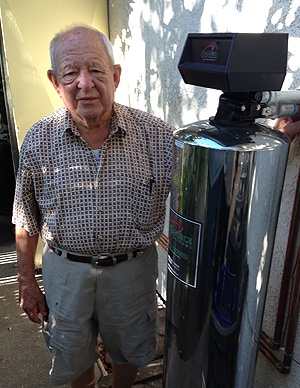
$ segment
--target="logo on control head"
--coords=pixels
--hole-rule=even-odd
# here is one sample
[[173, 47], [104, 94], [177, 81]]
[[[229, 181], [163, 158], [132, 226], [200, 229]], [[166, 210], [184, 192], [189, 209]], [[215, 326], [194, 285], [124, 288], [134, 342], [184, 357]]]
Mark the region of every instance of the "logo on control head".
[[216, 61], [218, 56], [218, 44], [217, 46], [216, 42], [211, 42], [202, 50], [201, 54], [201, 58], [205, 61]]

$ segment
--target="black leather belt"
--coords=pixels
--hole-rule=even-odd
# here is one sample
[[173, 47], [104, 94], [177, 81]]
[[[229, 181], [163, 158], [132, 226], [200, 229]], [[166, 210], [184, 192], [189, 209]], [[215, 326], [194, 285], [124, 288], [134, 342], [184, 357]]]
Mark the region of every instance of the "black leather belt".
[[[128, 260], [129, 259], [136, 257], [143, 254], [143, 250], [139, 249], [125, 253], [115, 254], [105, 253], [101, 253], [96, 255], [90, 256], [83, 256], [74, 254], [67, 252], [66, 256], [70, 261], [85, 263], [90, 264], [96, 268], [99, 267], [103, 267], [112, 266]], [[48, 244], [49, 247], [53, 252], [59, 256], [62, 256], [63, 252], [61, 249], [52, 246]]]

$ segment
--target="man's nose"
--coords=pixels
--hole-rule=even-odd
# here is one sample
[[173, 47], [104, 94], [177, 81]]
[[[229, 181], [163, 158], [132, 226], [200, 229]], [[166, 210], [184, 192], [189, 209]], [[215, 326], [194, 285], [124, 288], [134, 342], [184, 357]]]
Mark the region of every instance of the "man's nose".
[[94, 85], [92, 74], [87, 70], [86, 69], [82, 69], [79, 73], [78, 78], [78, 88], [85, 89], [89, 89], [93, 87]]

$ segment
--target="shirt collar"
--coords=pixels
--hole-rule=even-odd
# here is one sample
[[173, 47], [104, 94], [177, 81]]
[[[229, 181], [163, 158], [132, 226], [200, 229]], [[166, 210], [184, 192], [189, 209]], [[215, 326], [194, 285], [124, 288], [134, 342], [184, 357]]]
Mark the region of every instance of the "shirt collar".
[[65, 106], [60, 110], [64, 110], [64, 114], [62, 117], [61, 127], [60, 136], [63, 137], [66, 132], [69, 131], [73, 132], [75, 135], [79, 136], [79, 133], [76, 126], [75, 122], [74, 122], [70, 113]]
[[127, 132], [127, 126], [125, 125], [124, 116], [124, 112], [121, 112], [122, 108], [122, 105], [119, 104], [114, 102], [113, 105], [113, 109], [111, 127], [111, 135], [116, 133], [119, 130], [125, 133]]

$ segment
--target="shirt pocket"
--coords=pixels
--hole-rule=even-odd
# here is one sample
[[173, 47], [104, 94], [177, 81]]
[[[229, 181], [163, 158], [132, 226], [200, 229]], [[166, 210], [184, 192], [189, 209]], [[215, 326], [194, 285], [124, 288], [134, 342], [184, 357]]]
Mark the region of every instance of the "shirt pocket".
[[153, 177], [149, 176], [144, 178], [140, 179], [133, 177], [131, 181], [131, 193], [132, 203], [131, 208], [134, 225], [139, 229], [144, 231], [148, 231], [152, 229], [155, 224], [156, 217], [155, 210], [156, 186]]
[[133, 227], [133, 228], [143, 232], [151, 231], [155, 225], [159, 216], [159, 212], [157, 206], [159, 201], [157, 187], [153, 177], [147, 172], [143, 175], [136, 175], [128, 174], [118, 175], [113, 184], [114, 188], [112, 196], [115, 200], [116, 207], [118, 211], [119, 222]]

